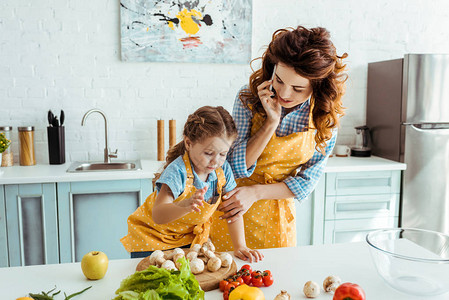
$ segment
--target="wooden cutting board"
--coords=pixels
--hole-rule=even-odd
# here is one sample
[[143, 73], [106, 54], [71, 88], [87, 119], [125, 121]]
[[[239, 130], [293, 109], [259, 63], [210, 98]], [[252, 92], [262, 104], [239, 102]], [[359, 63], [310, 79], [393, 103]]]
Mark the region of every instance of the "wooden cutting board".
[[[219, 287], [219, 282], [224, 279], [236, 273], [237, 271], [237, 266], [234, 259], [232, 263], [229, 267], [221, 267], [217, 272], [211, 272], [207, 270], [207, 266], [205, 266], [205, 270], [202, 273], [194, 275], [197, 280], [198, 280], [199, 284], [204, 291], [208, 291], [216, 289]], [[140, 271], [144, 270], [150, 266], [149, 260], [149, 256], [142, 259], [138, 264], [135, 271]], [[186, 255], [190, 250], [185, 248]], [[219, 256], [221, 252], [215, 252], [216, 255]], [[170, 250], [163, 252], [166, 253], [170, 251]]]

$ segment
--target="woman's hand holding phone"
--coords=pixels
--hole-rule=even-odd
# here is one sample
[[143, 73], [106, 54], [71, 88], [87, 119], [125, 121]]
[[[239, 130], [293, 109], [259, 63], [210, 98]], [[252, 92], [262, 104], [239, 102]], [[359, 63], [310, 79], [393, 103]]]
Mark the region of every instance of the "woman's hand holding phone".
[[278, 101], [277, 101], [275, 97], [275, 93], [273, 89], [273, 81], [275, 77], [276, 66], [275, 64], [271, 80], [266, 81], [258, 86], [258, 95], [267, 115], [267, 121], [274, 122], [278, 124], [280, 120], [282, 108]]
[[273, 98], [275, 96], [275, 92], [273, 88], [273, 82], [275, 78], [276, 70], [277, 65], [274, 65], [272, 76], [271, 76], [269, 89], [272, 93], [271, 97]]

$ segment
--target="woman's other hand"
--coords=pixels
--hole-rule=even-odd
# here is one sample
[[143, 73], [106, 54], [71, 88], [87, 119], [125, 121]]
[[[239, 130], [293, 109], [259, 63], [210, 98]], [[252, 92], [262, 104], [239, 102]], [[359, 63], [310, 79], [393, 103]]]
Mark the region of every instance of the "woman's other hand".
[[188, 211], [193, 211], [200, 212], [201, 210], [198, 206], [203, 206], [204, 198], [204, 196], [207, 190], [207, 185], [203, 188], [195, 191], [195, 192], [191, 197], [178, 202], [175, 202], [178, 206], [187, 208], [190, 210]]
[[261, 254], [258, 250], [254, 250], [249, 248], [245, 246], [241, 246], [236, 248], [234, 251], [234, 255], [238, 258], [245, 261], [249, 261], [250, 263], [255, 262], [261, 261], [264, 257], [262, 253]]
[[282, 108], [276, 98], [271, 98], [274, 94], [269, 88], [272, 83], [272, 79], [264, 82], [257, 87], [258, 91], [258, 95], [261, 102], [265, 110], [267, 117], [267, 121], [277, 124], [279, 124], [281, 116]]
[[223, 196], [224, 200], [220, 205], [218, 209], [219, 210], [226, 213], [219, 218], [223, 219], [227, 219], [227, 222], [232, 223], [244, 214], [252, 205], [252, 204], [258, 200], [256, 196], [255, 191], [249, 186], [242, 187], [238, 187], [227, 193]]

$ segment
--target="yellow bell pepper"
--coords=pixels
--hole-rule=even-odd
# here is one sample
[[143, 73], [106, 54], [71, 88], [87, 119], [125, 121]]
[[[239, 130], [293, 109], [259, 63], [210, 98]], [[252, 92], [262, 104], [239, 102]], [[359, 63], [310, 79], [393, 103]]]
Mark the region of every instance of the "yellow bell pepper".
[[247, 285], [240, 285], [230, 292], [229, 296], [229, 300], [265, 300], [264, 294], [263, 293], [259, 288], [255, 287], [251, 287]]

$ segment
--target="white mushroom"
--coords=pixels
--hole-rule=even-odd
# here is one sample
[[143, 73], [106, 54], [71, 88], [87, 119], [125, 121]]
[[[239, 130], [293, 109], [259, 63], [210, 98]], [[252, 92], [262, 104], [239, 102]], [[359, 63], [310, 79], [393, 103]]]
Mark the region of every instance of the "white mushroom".
[[155, 265], [159, 267], [167, 260], [162, 256], [163, 257], [158, 257], [155, 262]]
[[169, 270], [178, 270], [175, 265], [173, 261], [169, 260], [166, 260], [163, 264], [162, 262], [161, 268], [163, 268]]
[[167, 250], [169, 251], [164, 251], [164, 258], [167, 260], [172, 260], [174, 253], [172, 250]]
[[201, 245], [199, 244], [193, 244], [190, 249], [192, 250], [190, 251], [199, 252], [201, 248]]
[[180, 269], [181, 264], [178, 261], [178, 259], [182, 258], [183, 256], [184, 258], [184, 253], [178, 253], [173, 256], [173, 261], [175, 265], [178, 268], [176, 269]]
[[193, 261], [192, 260], [197, 258], [198, 256], [198, 252], [194, 251], [191, 251], [187, 253], [186, 257], [189, 261]]
[[157, 250], [155, 251], [151, 254], [149, 259], [150, 265], [156, 265], [156, 260], [161, 257], [164, 257], [164, 253], [160, 250]]
[[203, 244], [202, 248], [201, 246], [201, 251], [200, 252], [204, 254], [207, 250], [209, 250], [207, 246], [208, 245]]
[[207, 264], [209, 260], [206, 256], [198, 256], [198, 258], [202, 260], [205, 264]]
[[320, 289], [319, 285], [315, 282], [311, 281], [309, 281], [305, 283], [303, 290], [304, 293], [307, 298], [313, 298], [317, 297], [320, 293]]
[[181, 257], [185, 257], [185, 253], [183, 250], [180, 254], [179, 252], [174, 254], [173, 259], [174, 262]]
[[175, 248], [173, 251], [173, 256], [175, 256], [177, 254], [182, 254], [184, 255], [185, 253], [183, 249], [179, 248]]
[[289, 293], [288, 295], [288, 292], [284, 290], [281, 290], [281, 293], [277, 295], [274, 299], [275, 300], [290, 300], [291, 297]]
[[214, 252], [210, 250], [206, 250], [204, 253], [205, 256], [209, 259], [213, 258], [211, 257], [216, 257], [215, 253]]
[[195, 274], [199, 274], [203, 272], [205, 267], [204, 263], [201, 259], [195, 258], [197, 259], [193, 259], [190, 263], [190, 268], [192, 273]]
[[207, 248], [212, 251], [214, 252], [216, 248], [215, 247], [211, 240], [210, 241], [210, 237], [205, 243]]
[[233, 261], [233, 259], [231, 255], [229, 253], [225, 252], [223, 253], [221, 253], [219, 258], [221, 259], [222, 263], [221, 267], [227, 267], [231, 265]]
[[326, 293], [327, 292], [334, 292], [341, 283], [341, 279], [337, 276], [332, 275], [327, 277], [326, 277], [323, 283], [323, 287]]
[[212, 272], [218, 271], [221, 267], [222, 262], [221, 261], [218, 257], [215, 256], [210, 258], [207, 264], [207, 269]]

